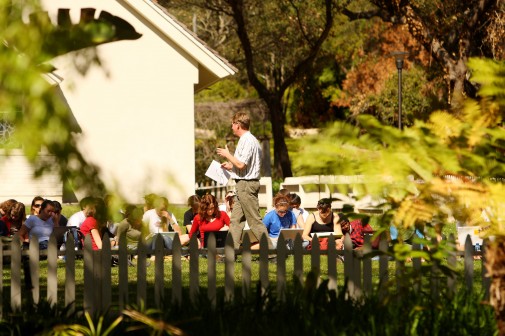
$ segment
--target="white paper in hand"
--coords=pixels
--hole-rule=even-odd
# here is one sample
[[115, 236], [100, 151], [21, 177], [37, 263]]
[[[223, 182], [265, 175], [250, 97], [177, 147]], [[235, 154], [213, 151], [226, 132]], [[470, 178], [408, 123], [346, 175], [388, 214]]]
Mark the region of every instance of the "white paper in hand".
[[226, 185], [227, 184], [229, 180], [231, 175], [230, 172], [223, 168], [222, 168], [220, 163], [214, 160], [213, 160], [207, 170], [205, 174], [208, 177], [212, 179], [218, 183], [222, 185]]

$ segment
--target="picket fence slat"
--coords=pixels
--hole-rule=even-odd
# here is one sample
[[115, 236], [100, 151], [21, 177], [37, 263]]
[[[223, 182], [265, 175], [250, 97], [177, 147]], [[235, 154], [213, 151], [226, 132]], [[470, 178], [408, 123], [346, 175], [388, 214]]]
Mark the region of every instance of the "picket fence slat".
[[75, 281], [75, 246], [74, 239], [70, 239], [66, 241], [65, 250], [65, 302], [65, 306], [73, 305], [70, 308], [70, 312], [74, 312], [76, 307], [76, 303], [75, 302], [76, 298]]
[[295, 239], [294, 250], [294, 256], [293, 254], [294, 262], [294, 277], [298, 279], [300, 284], [302, 285], [304, 281], [303, 276], [303, 248], [302, 243], [303, 245], [302, 238], [298, 234]]
[[287, 242], [284, 238], [284, 235], [281, 230], [281, 233], [278, 239], [277, 248], [277, 270], [276, 274], [277, 280], [277, 289], [278, 297], [281, 302], [285, 301], [286, 279], [286, 267], [287, 245], [286, 247]]
[[119, 238], [119, 252], [118, 256], [119, 260], [118, 267], [119, 267], [118, 296], [119, 311], [123, 311], [129, 302], [128, 297], [128, 257], [127, 250], [126, 233], [124, 230]]
[[[455, 274], [447, 277], [447, 287], [452, 296], [456, 293], [456, 276]], [[456, 254], [455, 252], [450, 252], [449, 257], [448, 255], [447, 262], [449, 267], [455, 268], [457, 263]], [[455, 243], [455, 239], [454, 234], [451, 233], [448, 239], [449, 243], [454, 245]]]
[[32, 239], [29, 244], [29, 270], [31, 277], [32, 295], [32, 299], [35, 304], [39, 303], [40, 297], [40, 272], [39, 268], [40, 262], [39, 264], [40, 256], [40, 249], [38, 241], [34, 239]]
[[199, 293], [199, 256], [197, 236], [193, 235], [189, 242], [190, 256], [190, 280], [189, 284], [190, 288], [190, 297], [193, 304], [195, 304]]
[[328, 263], [328, 289], [332, 290], [336, 290], [337, 288], [337, 257], [336, 244], [335, 237], [332, 235], [329, 240], [328, 249], [327, 261]]
[[483, 243], [483, 245], [481, 248], [482, 254], [481, 258], [482, 262], [482, 286], [484, 290], [484, 300], [489, 300], [489, 292], [491, 283], [491, 279], [489, 276], [487, 268], [483, 266], [486, 265], [486, 252], [489, 241], [487, 238]]
[[108, 233], [104, 233], [102, 251], [97, 251], [98, 254], [101, 255], [102, 268], [101, 269], [101, 280], [102, 302], [102, 311], [106, 311], [111, 305], [112, 297], [111, 269], [112, 260], [111, 251], [111, 244]]
[[21, 271], [26, 263], [22, 263], [21, 252], [21, 244], [20, 240], [19, 235], [15, 235], [10, 245], [11, 245], [11, 306], [13, 310], [17, 310], [21, 308], [22, 297], [21, 296]]
[[354, 297], [354, 292], [356, 286], [354, 282], [353, 263], [353, 257], [352, 242], [348, 233], [344, 237], [344, 277], [347, 282], [349, 294]]
[[235, 284], [234, 280], [235, 262], [235, 255], [234, 244], [233, 239], [231, 234], [228, 234], [226, 239], [225, 246], [225, 300], [230, 301], [234, 300], [234, 294]]
[[244, 299], [247, 298], [250, 293], [252, 273], [251, 269], [252, 259], [251, 249], [250, 251], [251, 245], [249, 235], [245, 235], [242, 244], [242, 249], [243, 247], [242, 254], [242, 296]]
[[464, 257], [465, 268], [464, 266], [465, 271], [464, 274], [465, 278], [465, 282], [468, 290], [471, 290], [473, 283], [474, 266], [473, 263], [473, 251], [474, 249], [472, 245], [471, 239], [469, 235], [467, 235], [467, 237], [465, 241], [464, 250], [465, 259]]
[[[156, 236], [156, 247], [153, 252], [147, 246], [143, 237], [136, 251], [128, 251], [126, 244], [120, 245], [118, 250], [112, 250], [108, 238], [104, 238], [102, 251], [92, 251], [90, 236], [87, 236], [82, 254], [84, 258], [84, 286], [82, 306], [91, 313], [103, 312], [117, 305], [122, 310], [129, 303], [128, 286], [128, 254], [137, 254], [137, 303], [149, 304], [146, 301], [147, 288], [153, 288], [154, 300], [155, 305], [160, 308], [165, 299], [165, 269], [166, 256], [172, 254], [172, 303], [181, 304], [182, 292], [182, 271], [181, 262], [182, 252], [179, 236], [174, 237], [172, 250], [164, 249], [162, 237]], [[303, 280], [303, 254], [310, 254], [310, 258], [312, 274], [305, 285], [311, 288], [318, 286], [321, 279], [321, 255], [326, 253], [328, 262], [328, 285], [334, 284], [336, 290], [338, 255], [343, 254], [345, 279], [348, 283], [348, 294], [355, 298], [372, 293], [371, 250], [370, 237], [365, 237], [365, 244], [362, 250], [353, 251], [349, 234], [344, 237], [344, 251], [336, 251], [334, 237], [330, 236], [328, 242], [329, 250], [320, 251], [319, 240], [313, 240], [311, 252], [302, 250], [302, 241], [300, 236], [296, 237], [292, 250], [288, 250], [284, 236], [279, 237], [277, 251], [268, 250], [267, 238], [264, 234], [261, 238], [258, 266], [260, 270], [259, 281], [262, 293], [267, 291], [270, 283], [269, 272], [269, 257], [275, 254], [277, 258], [276, 276], [278, 300], [286, 300], [287, 279], [286, 261], [292, 254], [294, 259], [294, 276]], [[47, 299], [53, 304], [58, 302], [57, 273], [58, 252], [55, 237], [51, 237], [47, 251], [40, 251], [37, 243], [30, 244], [29, 252], [22, 252], [19, 237], [15, 236], [8, 246], [11, 250], [2, 250], [0, 257], [7, 255], [11, 264], [11, 307], [21, 307], [23, 294], [27, 300], [40, 300], [40, 264], [39, 259], [47, 257]], [[201, 253], [207, 256], [208, 284], [208, 297], [215, 308], [217, 301], [217, 274], [215, 236], [210, 235], [207, 251], [198, 249], [198, 242], [194, 236], [189, 246], [190, 262], [189, 282], [191, 299], [194, 305], [200, 289], [199, 270], [199, 263], [205, 259], [199, 257]], [[242, 262], [238, 264], [242, 269], [242, 295], [249, 295], [251, 286], [251, 255], [249, 239], [245, 239], [242, 250], [235, 251], [232, 236], [228, 235], [224, 249], [225, 271], [224, 295], [226, 300], [234, 300], [235, 278], [235, 253], [242, 254]], [[72, 309], [82, 307], [75, 300], [76, 285], [75, 280], [75, 264], [76, 253], [73, 240], [69, 240], [66, 245], [65, 258], [65, 304], [75, 303]], [[457, 255], [462, 255], [465, 269], [464, 286], [473, 286], [474, 267], [474, 255], [481, 255], [472, 250], [471, 240], [467, 239], [464, 253], [453, 251], [447, 259], [449, 265], [457, 265]], [[446, 285], [449, 290], [454, 293], [457, 285], [455, 277], [447, 277], [445, 282], [441, 281], [443, 274], [433, 265], [429, 279], [431, 295], [438, 295], [442, 285]], [[118, 302], [112, 300], [111, 259], [112, 255], [117, 255], [119, 259], [119, 287]], [[397, 292], [402, 293], [410, 284], [400, 281], [406, 266], [404, 262], [396, 262]], [[147, 287], [147, 253], [154, 254], [154, 285]], [[21, 272], [24, 268], [34, 287], [31, 291], [22, 291]], [[388, 276], [387, 271], [379, 281], [380, 290], [389, 290], [384, 284]], [[386, 272], [389, 262], [386, 254], [379, 257], [379, 269], [385, 259]], [[420, 266], [421, 260], [413, 258], [413, 267]], [[411, 281], [417, 286], [421, 278], [416, 275]], [[385, 252], [387, 247], [382, 241], [379, 247]], [[484, 282], [487, 278], [483, 278], [482, 284], [485, 290], [489, 290]], [[3, 258], [0, 258], [0, 271], [3, 267]], [[454, 242], [454, 236], [450, 236], [449, 243]], [[484, 266], [480, 276], [486, 275]], [[3, 305], [0, 309], [0, 314], [5, 311]], [[485, 249], [487, 242], [481, 247]], [[21, 265], [29, 266], [29, 270]], [[413, 249], [421, 248], [414, 245]]]
[[216, 306], [216, 260], [217, 256], [216, 249], [216, 239], [214, 233], [211, 233], [208, 239], [207, 243], [208, 253], [208, 257], [207, 274], [208, 282], [207, 286], [208, 286], [207, 296], [213, 308]]
[[389, 256], [387, 253], [388, 249], [388, 245], [387, 240], [383, 239], [379, 243], [379, 250], [381, 254], [379, 257], [379, 294], [382, 299], [385, 296], [387, 292], [388, 280], [389, 282], [388, 275], [388, 270]]
[[89, 311], [94, 312], [93, 308], [97, 308], [94, 304], [94, 295], [95, 291], [93, 285], [94, 287], [94, 283], [93, 264], [94, 266], [93, 257], [91, 243], [91, 238], [88, 234], [84, 241], [83, 257], [84, 263], [84, 293], [83, 295], [84, 309]]
[[137, 247], [137, 251], [138, 255], [137, 260], [137, 294], [136, 301], [138, 306], [140, 307], [147, 303], [147, 273], [146, 269], [147, 265], [147, 243], [144, 236], [142, 236]]
[[49, 242], [48, 249], [47, 254], [48, 252], [47, 260], [48, 264], [47, 273], [47, 298], [48, 302], [52, 304], [57, 302], [57, 244], [55, 236], [51, 235]]
[[[366, 295], [370, 295], [373, 289], [372, 284], [372, 261], [371, 257], [365, 257], [363, 260], [363, 291]], [[364, 238], [364, 244], [362, 250], [364, 256], [368, 256], [372, 252], [371, 241], [371, 234], [366, 234]]]
[[260, 267], [259, 272], [261, 291], [263, 295], [266, 292], [269, 286], [269, 278], [268, 261], [269, 255], [268, 246], [268, 239], [269, 239], [265, 233], [263, 233], [260, 239]]
[[155, 264], [154, 292], [155, 303], [155, 307], [159, 309], [161, 308], [162, 302], [164, 302], [164, 243], [163, 239], [161, 235], [155, 235], [155, 248], [154, 252], [155, 258], [154, 262]]

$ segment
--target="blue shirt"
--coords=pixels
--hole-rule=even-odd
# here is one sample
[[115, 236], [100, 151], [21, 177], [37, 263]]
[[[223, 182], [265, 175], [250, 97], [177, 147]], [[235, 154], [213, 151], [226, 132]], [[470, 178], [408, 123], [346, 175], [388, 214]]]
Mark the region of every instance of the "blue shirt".
[[281, 217], [277, 213], [274, 208], [274, 210], [268, 212], [263, 219], [263, 223], [264, 223], [268, 231], [269, 237], [273, 238], [277, 238], [280, 234], [280, 230], [284, 228], [286, 229], [290, 228], [297, 223], [295, 215], [292, 211], [288, 211], [285, 215]]

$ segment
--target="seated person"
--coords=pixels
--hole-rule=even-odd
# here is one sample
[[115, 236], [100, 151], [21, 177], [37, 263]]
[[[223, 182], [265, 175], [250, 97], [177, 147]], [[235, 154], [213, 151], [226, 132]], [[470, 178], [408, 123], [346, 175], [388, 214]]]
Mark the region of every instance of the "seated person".
[[[147, 227], [151, 236], [148, 240], [152, 239], [152, 248], [155, 249], [155, 242], [154, 235], [161, 232], [167, 232], [176, 231], [181, 237], [181, 230], [174, 215], [167, 210], [168, 206], [168, 199], [164, 197], [157, 197], [153, 203], [154, 208], [146, 211], [143, 215], [142, 221]], [[164, 244], [165, 248], [172, 249], [172, 239], [167, 236], [163, 236]]]
[[[295, 216], [293, 212], [289, 208], [289, 197], [281, 194], [277, 194], [273, 200], [274, 210], [267, 213], [263, 219], [263, 223], [264, 223], [267, 229], [269, 237], [272, 242], [273, 248], [277, 248], [277, 244], [278, 238], [282, 229], [296, 228], [297, 221]], [[253, 249], [259, 249], [259, 243], [250, 247]]]
[[201, 197], [200, 202], [199, 213], [195, 216], [190, 233], [181, 237], [181, 244], [187, 244], [192, 237], [199, 232], [199, 245], [201, 249], [204, 244], [204, 238], [205, 232], [221, 231], [229, 229], [230, 219], [225, 211], [220, 211], [217, 201], [214, 195], [208, 194]]
[[24, 243], [28, 243], [30, 239], [37, 239], [38, 241], [40, 250], [44, 250], [48, 248], [48, 242], [53, 230], [54, 225], [53, 220], [53, 216], [55, 208], [53, 202], [49, 200], [44, 200], [41, 204], [39, 214], [29, 216], [19, 230], [19, 234]]
[[234, 197], [236, 196], [236, 192], [232, 190], [231, 190], [227, 192], [224, 199], [224, 203], [223, 203], [219, 205], [219, 210], [221, 211], [225, 211], [228, 215], [230, 218], [234, 203], [235, 202]]
[[[312, 234], [326, 232], [333, 233], [336, 235], [343, 235], [339, 220], [339, 216], [334, 214], [331, 207], [331, 199], [327, 198], [323, 198], [317, 202], [317, 212], [313, 212], [308, 218], [304, 225], [304, 229], [302, 237], [304, 240], [304, 247], [308, 246], [312, 240]], [[336, 239], [337, 249], [343, 249], [342, 239]]]
[[122, 235], [125, 234], [126, 242], [127, 246], [133, 248], [137, 246], [140, 239], [141, 234], [142, 224], [143, 210], [135, 205], [127, 205], [124, 212], [125, 218], [121, 222], [117, 224], [117, 229], [115, 237], [116, 245], [119, 245], [120, 240]]
[[351, 242], [352, 240], [353, 249], [362, 249], [364, 242], [364, 236], [365, 232], [369, 232], [373, 231], [372, 227], [368, 223], [369, 217], [363, 219], [359, 218], [350, 221], [347, 216], [342, 213], [338, 213], [340, 226], [344, 235], [348, 233], [350, 234]]
[[[13, 199], [8, 199], [10, 200], [5, 201], [0, 204], [0, 236], [11, 236], [11, 228], [13, 224], [12, 221], [13, 221], [12, 214], [12, 210], [16, 204], [22, 205], [22, 203], [17, 201]], [[23, 206], [23, 214], [24, 212], [24, 204]], [[23, 220], [24, 222], [24, 217]], [[19, 231], [19, 226], [18, 229]]]
[[94, 215], [95, 210], [95, 206], [96, 198], [89, 196], [82, 198], [79, 204], [81, 210], [71, 215], [67, 222], [67, 226], [71, 226], [75, 227], [80, 228], [82, 224], [86, 218]]
[[[103, 233], [106, 232], [107, 224], [107, 208], [104, 201], [99, 198], [94, 198], [94, 210], [93, 216], [88, 216], [82, 224], [80, 230], [84, 236], [91, 235], [92, 246], [93, 250], [98, 250], [102, 249], [103, 241]], [[115, 246], [115, 241], [111, 239], [111, 246]]]
[[62, 207], [61, 203], [57, 201], [53, 201], [55, 206], [54, 219], [53, 217], [54, 225], [57, 226], [63, 227], [67, 226], [68, 220], [61, 212], [62, 211]]
[[188, 200], [187, 204], [190, 208], [184, 214], [184, 219], [183, 224], [186, 228], [186, 232], [189, 233], [191, 230], [191, 228], [194, 218], [197, 214], [199, 209], [199, 205], [200, 199], [198, 195], [193, 195], [188, 198]]
[[37, 196], [33, 198], [31, 203], [30, 214], [27, 215], [27, 217], [31, 216], [32, 215], [38, 215], [40, 211], [40, 207], [42, 203], [44, 200], [44, 198], [40, 196]]
[[301, 207], [301, 198], [296, 193], [292, 193], [290, 197], [290, 203], [291, 209], [295, 215], [297, 219], [297, 227], [300, 228], [304, 228], [304, 224], [307, 219], [309, 215], [309, 212], [305, 210], [305, 209]]

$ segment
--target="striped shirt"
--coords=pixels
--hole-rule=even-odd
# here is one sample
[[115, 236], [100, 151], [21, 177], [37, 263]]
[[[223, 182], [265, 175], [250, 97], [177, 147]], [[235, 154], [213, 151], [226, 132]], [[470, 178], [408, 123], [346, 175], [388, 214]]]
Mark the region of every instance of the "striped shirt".
[[251, 180], [252, 179], [260, 179], [261, 159], [262, 153], [260, 145], [257, 139], [248, 131], [241, 136], [234, 154], [234, 157], [239, 161], [245, 164], [244, 168], [240, 170], [234, 166], [231, 174], [232, 178], [237, 179]]

